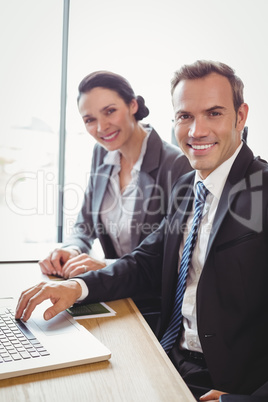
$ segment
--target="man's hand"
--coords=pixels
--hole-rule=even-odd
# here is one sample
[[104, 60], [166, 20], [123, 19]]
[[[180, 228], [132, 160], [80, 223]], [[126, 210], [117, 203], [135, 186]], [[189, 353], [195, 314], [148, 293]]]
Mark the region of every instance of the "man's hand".
[[27, 321], [30, 317], [35, 307], [49, 298], [53, 305], [44, 312], [44, 319], [48, 320], [52, 318], [62, 311], [72, 306], [81, 295], [82, 291], [81, 287], [78, 282], [71, 280], [73, 281], [66, 281], [53, 283], [49, 283], [43, 282], [35, 286], [30, 288], [22, 293], [19, 299], [16, 310], [15, 318], [18, 319], [22, 318], [23, 321]]
[[62, 273], [62, 268], [67, 261], [73, 257], [77, 256], [78, 255], [78, 251], [74, 249], [70, 248], [66, 248], [60, 249], [61, 248], [57, 248], [51, 252], [50, 253], [44, 260], [39, 261], [39, 263], [42, 273], [48, 275], [54, 275], [63, 276]]
[[74, 277], [74, 276], [85, 273], [85, 272], [93, 270], [98, 270], [105, 267], [106, 263], [102, 261], [97, 260], [88, 255], [88, 254], [83, 253], [72, 258], [68, 259], [66, 263], [62, 266], [62, 275], [65, 279]]
[[219, 402], [219, 399], [221, 395], [222, 395], [227, 393], [215, 390], [211, 390], [205, 394], [204, 395], [200, 397], [200, 401], [213, 402]]

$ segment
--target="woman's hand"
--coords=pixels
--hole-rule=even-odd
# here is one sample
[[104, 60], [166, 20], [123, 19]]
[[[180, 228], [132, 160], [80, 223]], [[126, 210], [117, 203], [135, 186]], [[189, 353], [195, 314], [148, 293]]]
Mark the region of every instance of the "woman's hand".
[[39, 261], [39, 263], [42, 273], [48, 275], [54, 275], [63, 276], [62, 273], [62, 268], [67, 261], [72, 258], [78, 255], [78, 251], [74, 249], [70, 248], [57, 248], [51, 252], [44, 260]]
[[62, 270], [62, 276], [67, 279], [67, 278], [71, 278], [77, 275], [82, 274], [88, 271], [94, 270], [98, 270], [105, 267], [106, 263], [102, 261], [97, 260], [89, 256], [88, 254], [83, 253], [76, 256], [67, 260], [67, 262], [63, 265]]
[[219, 399], [221, 395], [222, 395], [227, 393], [215, 390], [211, 390], [205, 394], [204, 395], [200, 397], [200, 401], [213, 402], [219, 402]]
[[44, 319], [48, 320], [52, 318], [62, 311], [63, 311], [72, 306], [81, 295], [82, 291], [80, 284], [73, 280], [71, 281], [67, 281], [47, 283], [43, 282], [22, 292], [17, 305], [16, 310], [15, 318], [18, 319], [22, 318], [23, 321], [27, 321], [30, 317], [36, 306], [49, 298], [53, 305], [44, 312]]

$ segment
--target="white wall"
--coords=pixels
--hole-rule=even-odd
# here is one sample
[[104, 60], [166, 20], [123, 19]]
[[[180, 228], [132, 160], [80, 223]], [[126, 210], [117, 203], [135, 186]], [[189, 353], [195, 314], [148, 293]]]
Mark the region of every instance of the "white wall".
[[[155, 127], [163, 138], [170, 139], [172, 112], [169, 89], [172, 73], [183, 64], [192, 62], [199, 58], [219, 60], [231, 65], [245, 82], [245, 100], [249, 103], [250, 111], [248, 120], [249, 132], [248, 142], [256, 154], [260, 154], [268, 159], [268, 143], [265, 117], [268, 110], [268, 51], [268, 0], [162, 0], [137, 0], [133, 1], [121, 0], [70, 0], [70, 22], [68, 84], [68, 129], [71, 134], [84, 130], [76, 106], [77, 85], [86, 74], [97, 69], [108, 69], [118, 72], [128, 78], [137, 94], [143, 95], [151, 112], [148, 119]], [[23, 124], [31, 118], [28, 111], [30, 103], [36, 116], [35, 110], [42, 110], [41, 118], [45, 120], [47, 115], [51, 117], [49, 123], [56, 131], [59, 117], [59, 99], [52, 94], [53, 87], [58, 91], [60, 83], [60, 72], [58, 68], [61, 55], [59, 32], [61, 28], [61, 8], [64, 0], [0, 0], [1, 18], [0, 52], [2, 56], [0, 80], [3, 97], [0, 101], [2, 116], [8, 123]], [[38, 84], [42, 78], [47, 82], [46, 90], [38, 93]], [[40, 52], [48, 53], [49, 48], [50, 59], [41, 59]], [[15, 112], [11, 106], [15, 101]], [[21, 102], [22, 94], [26, 102]], [[52, 110], [55, 116], [51, 120]], [[27, 113], [23, 112], [27, 105]]]
[[268, 57], [267, 53], [268, 41], [268, 0], [191, 0], [187, 1], [177, 0], [136, 0], [132, 2], [124, 0], [103, 0], [99, 2], [90, 0], [71, 1], [69, 68], [69, 107], [74, 111], [69, 122], [69, 129], [72, 130], [72, 123], [79, 124], [79, 116], [74, 116], [76, 108], [75, 98], [77, 85], [82, 77], [95, 69], [109, 69], [122, 74], [129, 80], [137, 94], [143, 95], [151, 112], [148, 119], [155, 127], [163, 138], [169, 139], [172, 115], [169, 89], [172, 73], [183, 64], [192, 62], [198, 59], [211, 59], [225, 62], [234, 68], [245, 84], [245, 101], [251, 106], [248, 120], [249, 132], [248, 142], [256, 154], [260, 154], [268, 160], [268, 138], [265, 117], [268, 110]]

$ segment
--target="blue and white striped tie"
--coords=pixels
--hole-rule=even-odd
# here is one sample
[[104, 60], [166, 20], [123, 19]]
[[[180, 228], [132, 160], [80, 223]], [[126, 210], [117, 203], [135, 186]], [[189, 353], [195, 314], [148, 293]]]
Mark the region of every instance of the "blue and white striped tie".
[[183, 251], [180, 266], [173, 310], [168, 328], [164, 334], [162, 339], [160, 343], [166, 352], [167, 354], [171, 349], [175, 342], [180, 330], [182, 319], [182, 303], [185, 291], [187, 274], [190, 262], [197, 238], [198, 230], [202, 216], [203, 209], [205, 204], [206, 197], [209, 192], [200, 180], [196, 185], [196, 190], [194, 212], [194, 216], [191, 230], [186, 240]]

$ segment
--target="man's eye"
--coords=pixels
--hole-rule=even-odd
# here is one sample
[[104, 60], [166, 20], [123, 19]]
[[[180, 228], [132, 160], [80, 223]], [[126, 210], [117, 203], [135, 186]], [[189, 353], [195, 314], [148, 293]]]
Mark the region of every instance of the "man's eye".
[[214, 117], [215, 116], [219, 116], [222, 114], [219, 112], [215, 111], [211, 111], [210, 114], [210, 116]]
[[181, 114], [183, 115], [178, 115], [176, 118], [176, 122], [184, 121], [189, 119], [190, 117], [190, 115], [186, 114]]
[[180, 118], [180, 119], [185, 120], [186, 120], [191, 117], [187, 114], [183, 114], [185, 115], [181, 115]]

